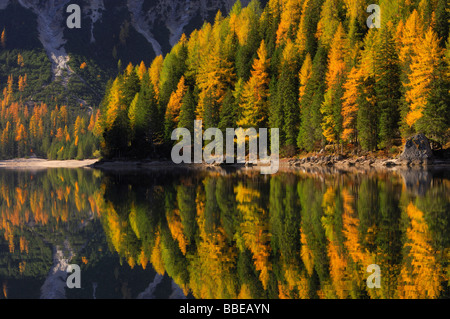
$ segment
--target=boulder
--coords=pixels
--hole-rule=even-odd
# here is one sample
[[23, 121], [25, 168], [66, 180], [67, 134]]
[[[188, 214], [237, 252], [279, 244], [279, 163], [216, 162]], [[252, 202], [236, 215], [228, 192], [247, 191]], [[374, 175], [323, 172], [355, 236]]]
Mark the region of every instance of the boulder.
[[433, 159], [433, 153], [431, 149], [429, 141], [424, 134], [417, 134], [407, 140], [405, 145], [404, 150], [400, 157], [401, 160], [411, 161], [415, 161], [428, 160]]

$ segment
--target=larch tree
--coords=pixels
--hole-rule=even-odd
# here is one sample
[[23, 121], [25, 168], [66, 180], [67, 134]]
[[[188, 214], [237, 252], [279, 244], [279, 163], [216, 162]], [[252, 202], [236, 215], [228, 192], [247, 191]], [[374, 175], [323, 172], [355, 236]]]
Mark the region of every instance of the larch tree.
[[341, 23], [338, 27], [332, 43], [329, 55], [329, 62], [328, 71], [326, 76], [327, 88], [321, 110], [323, 117], [322, 127], [324, 136], [328, 142], [338, 145], [342, 131], [342, 116], [341, 114], [342, 108], [343, 84], [345, 83], [346, 75], [346, 63], [347, 37]]
[[181, 107], [184, 96], [187, 90], [187, 85], [186, 87], [184, 75], [182, 76], [178, 84], [177, 89], [171, 96], [168, 104], [166, 109], [165, 118], [165, 139], [170, 140], [172, 132], [178, 125]]
[[296, 33], [299, 21], [301, 10], [301, 5], [302, 5], [300, 0], [281, 0], [281, 20], [277, 32], [277, 45], [287, 40], [288, 38], [292, 38]]
[[6, 49], [6, 39], [7, 41], [6, 32], [6, 28], [4, 28], [0, 36], [0, 44], [4, 50], [5, 47]]
[[156, 97], [159, 98], [160, 76], [163, 65], [163, 57], [159, 54], [152, 62], [148, 70], [150, 78], [150, 82], [151, 81], [154, 88]]
[[145, 61], [141, 61], [141, 63], [137, 69], [136, 71], [140, 81], [143, 77], [146, 72], [148, 71], [144, 62]]
[[312, 73], [312, 60], [310, 54], [308, 53], [306, 57], [300, 70], [299, 77], [299, 85], [300, 83], [299, 90], [299, 98], [300, 104], [306, 92], [306, 88], [307, 84], [311, 77]]
[[265, 43], [263, 39], [257, 53], [258, 57], [254, 61], [250, 79], [245, 85], [242, 100], [242, 104], [240, 105], [242, 118], [238, 121], [237, 125], [243, 127], [259, 127], [267, 122], [268, 115], [267, 100], [268, 96], [269, 76], [267, 72], [270, 62], [267, 56], [267, 52]]
[[128, 152], [129, 134], [129, 122], [127, 106], [124, 102], [123, 86], [122, 81], [122, 76], [119, 76], [113, 83], [106, 99], [107, 101], [103, 115], [104, 117], [102, 121], [103, 137], [105, 143], [103, 148], [104, 154], [108, 157], [122, 157]]
[[297, 47], [299, 51], [300, 56], [304, 56], [309, 53], [313, 57], [317, 48], [317, 40], [315, 36], [317, 30], [317, 26], [320, 18], [320, 10], [324, 0], [305, 0], [302, 5], [301, 15], [297, 33], [295, 42]]
[[358, 92], [361, 81], [362, 74], [361, 70], [357, 67], [353, 67], [348, 76], [348, 78], [344, 85], [344, 89], [345, 91], [343, 95], [342, 113], [343, 123], [342, 140], [347, 142], [356, 144], [358, 136], [357, 131], [357, 116], [359, 107], [358, 102]]
[[154, 89], [149, 77], [148, 73], [145, 73], [142, 82], [141, 87], [136, 100], [136, 116], [132, 143], [132, 151], [139, 157], [144, 157], [151, 153], [154, 149], [155, 144], [159, 143], [162, 138], [163, 129], [162, 120], [159, 112], [158, 103], [156, 99]]
[[199, 96], [199, 103], [197, 109], [197, 118], [204, 119], [206, 123], [210, 123], [214, 128], [214, 124], [218, 121], [218, 117], [220, 110], [220, 106], [225, 96], [227, 88], [233, 81], [235, 75], [232, 63], [226, 60], [223, 56], [220, 42], [216, 39], [211, 39], [213, 42], [210, 47], [211, 51], [205, 58], [203, 63], [200, 68], [197, 80], [200, 91]]
[[422, 39], [422, 41], [418, 41], [414, 49], [414, 54], [411, 65], [411, 72], [407, 86], [406, 97], [409, 106], [409, 110], [406, 116], [406, 124], [418, 132], [422, 132], [439, 140], [442, 140], [442, 135], [448, 126], [448, 80], [443, 61], [444, 55], [444, 51], [439, 45], [439, 40], [435, 32], [430, 28]]
[[328, 48], [332, 45], [333, 39], [340, 24], [343, 20], [344, 14], [344, 5], [343, 0], [325, 0], [322, 7], [320, 15], [320, 19], [318, 23], [317, 29], [316, 36], [319, 40], [321, 44]]
[[401, 70], [401, 81], [403, 84], [401, 101], [400, 112], [401, 117], [400, 124], [401, 133], [404, 139], [414, 132], [405, 120], [409, 111], [409, 106], [406, 100], [406, 92], [409, 81], [409, 77], [411, 70], [412, 57], [414, 56], [414, 47], [418, 39], [423, 36], [423, 23], [416, 9], [408, 17], [404, 24], [401, 20], [397, 27], [396, 39]]

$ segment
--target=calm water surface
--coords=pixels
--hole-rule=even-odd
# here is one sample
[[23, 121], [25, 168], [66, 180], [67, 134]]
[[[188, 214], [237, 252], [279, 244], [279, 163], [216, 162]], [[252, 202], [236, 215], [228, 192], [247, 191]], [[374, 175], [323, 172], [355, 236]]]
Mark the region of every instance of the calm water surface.
[[[264, 176], [257, 172], [205, 171], [104, 172], [85, 169], [52, 169], [35, 172], [0, 170], [0, 298], [310, 298], [449, 298], [450, 254], [450, 174], [446, 171], [425, 171], [342, 173], [330, 171], [300, 171]], [[81, 267], [82, 289], [65, 289], [66, 264], [77, 264]], [[366, 281], [369, 275], [366, 268], [372, 264], [380, 265], [381, 272], [381, 289], [368, 289]]]

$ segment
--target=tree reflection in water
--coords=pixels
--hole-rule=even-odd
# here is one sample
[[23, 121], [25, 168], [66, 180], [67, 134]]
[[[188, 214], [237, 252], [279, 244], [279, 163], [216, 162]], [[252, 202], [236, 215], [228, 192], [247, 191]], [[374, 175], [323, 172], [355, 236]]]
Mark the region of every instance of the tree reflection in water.
[[[39, 282], [47, 275], [52, 254], [47, 244], [57, 245], [68, 238], [77, 253], [74, 262], [79, 262], [95, 284], [103, 279], [94, 277], [106, 267], [104, 255], [114, 253], [129, 270], [129, 276], [143, 275], [151, 271], [170, 278], [186, 295], [201, 298], [448, 298], [449, 261], [450, 181], [446, 173], [429, 171], [341, 173], [294, 171], [263, 177], [257, 172], [195, 171], [101, 172], [88, 170], [50, 170], [41, 173], [1, 172], [0, 250], [6, 252], [0, 255], [0, 281], [7, 296], [8, 281], [25, 277]], [[368, 289], [366, 267], [374, 263], [381, 267], [381, 289]], [[127, 297], [136, 297], [146, 289], [130, 279], [123, 291], [130, 291]], [[100, 246], [103, 241], [104, 250], [91, 248]]]

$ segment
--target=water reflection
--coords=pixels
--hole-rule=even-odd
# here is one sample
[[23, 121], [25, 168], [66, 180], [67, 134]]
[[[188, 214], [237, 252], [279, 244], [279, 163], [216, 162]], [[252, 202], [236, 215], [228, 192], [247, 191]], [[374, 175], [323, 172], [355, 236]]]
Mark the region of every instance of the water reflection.
[[[70, 291], [68, 297], [101, 297], [102, 288], [109, 280], [117, 293], [106, 297], [168, 297], [172, 295], [200, 298], [449, 298], [449, 285], [450, 236], [448, 232], [450, 219], [450, 179], [446, 172], [416, 171], [347, 173], [343, 172], [313, 171], [282, 172], [273, 176], [261, 176], [259, 172], [193, 171], [103, 172], [89, 170], [47, 170], [39, 173], [0, 171], [1, 192], [0, 241], [0, 282], [3, 286], [3, 297], [8, 297], [8, 289], [17, 289], [21, 285], [41, 287], [52, 266], [55, 247], [68, 247], [76, 255], [72, 261], [81, 265], [90, 289], [85, 289], [86, 293]], [[368, 289], [366, 266], [377, 263], [381, 268], [381, 289]], [[156, 295], [153, 288], [158, 285], [166, 285], [166, 295]]]

